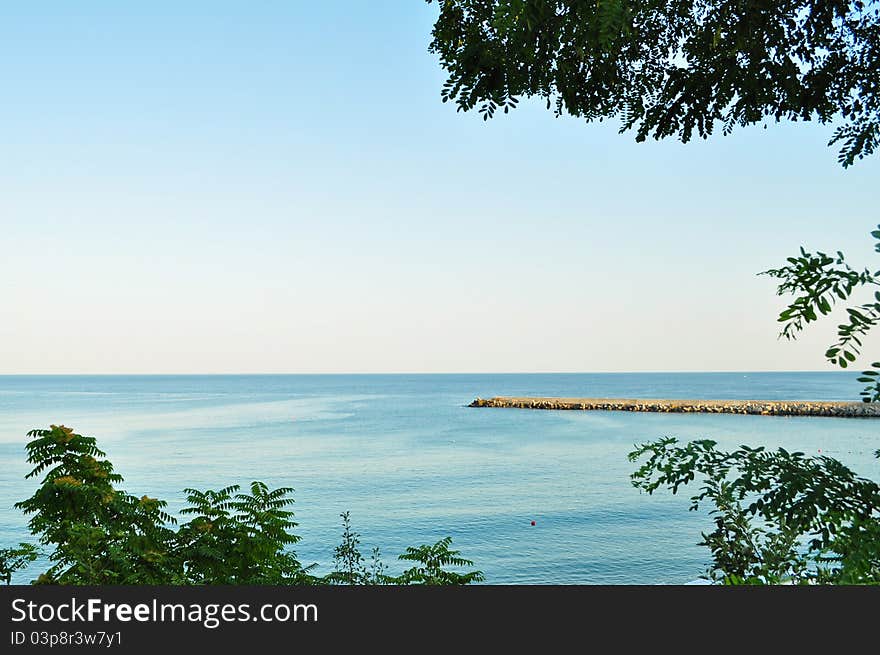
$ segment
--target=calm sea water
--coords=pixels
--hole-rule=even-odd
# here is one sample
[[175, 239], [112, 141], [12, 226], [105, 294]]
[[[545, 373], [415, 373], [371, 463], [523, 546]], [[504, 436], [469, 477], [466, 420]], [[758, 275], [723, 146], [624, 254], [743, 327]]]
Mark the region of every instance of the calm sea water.
[[[565, 412], [466, 408], [471, 399], [496, 395], [735, 399], [851, 400], [858, 397], [857, 373], [831, 371], [815, 373], [223, 376], [0, 376], [0, 545], [27, 540], [26, 518], [11, 505], [33, 493], [36, 482], [24, 479], [26, 431], [59, 422], [96, 438], [125, 480], [123, 489], [168, 500], [173, 514], [181, 507], [183, 487], [214, 488], [256, 480], [295, 488], [299, 559], [327, 573], [332, 569], [332, 549], [339, 541], [341, 512], [349, 510], [365, 554], [377, 545], [391, 573], [403, 570], [397, 557], [407, 546], [433, 542], [446, 535], [495, 584], [679, 584], [697, 579], [708, 563], [707, 550], [697, 546], [701, 531], [711, 527], [707, 514], [687, 511], [689, 493], [644, 495], [630, 485], [629, 476], [635, 467], [625, 457], [634, 444], [670, 435], [684, 439], [711, 438], [728, 448], [741, 444], [778, 446], [837, 457], [863, 476], [880, 479], [880, 465], [871, 453], [880, 446], [880, 422], [854, 419], [608, 412]], [[39, 570], [35, 567], [19, 575], [13, 582], [27, 583]]]

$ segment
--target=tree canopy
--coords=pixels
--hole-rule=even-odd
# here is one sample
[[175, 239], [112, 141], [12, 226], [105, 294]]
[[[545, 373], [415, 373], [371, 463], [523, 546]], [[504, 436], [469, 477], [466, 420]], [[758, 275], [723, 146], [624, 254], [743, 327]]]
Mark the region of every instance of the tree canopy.
[[549, 108], [589, 120], [620, 118], [622, 132], [634, 128], [637, 141], [674, 136], [687, 143], [695, 133], [705, 139], [720, 126], [725, 135], [740, 126], [770, 121], [816, 121], [835, 125], [828, 145], [839, 144], [839, 161], [845, 168], [878, 149], [880, 136], [880, 0], [606, 0], [437, 0], [440, 11], [433, 28], [430, 52], [437, 54], [448, 76], [442, 90], [443, 101], [454, 101], [462, 111], [477, 108], [487, 120], [500, 108], [506, 113], [523, 97], [544, 97]]

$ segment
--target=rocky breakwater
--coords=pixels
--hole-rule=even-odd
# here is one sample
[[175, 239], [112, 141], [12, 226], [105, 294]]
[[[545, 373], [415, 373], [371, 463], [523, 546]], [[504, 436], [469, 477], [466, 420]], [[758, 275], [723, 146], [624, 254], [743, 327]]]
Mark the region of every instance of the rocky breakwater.
[[561, 410], [590, 410], [683, 413], [722, 413], [781, 416], [814, 416], [860, 418], [880, 418], [880, 403], [821, 401], [767, 401], [745, 400], [691, 400], [669, 399], [612, 399], [576, 398], [500, 397], [495, 397], [488, 399], [476, 398], [468, 407], [486, 407]]

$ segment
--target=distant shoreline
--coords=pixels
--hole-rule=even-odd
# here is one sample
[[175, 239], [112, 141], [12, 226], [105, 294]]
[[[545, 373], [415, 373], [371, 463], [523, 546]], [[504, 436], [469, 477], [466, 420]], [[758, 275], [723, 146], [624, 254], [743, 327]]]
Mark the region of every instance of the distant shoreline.
[[482, 407], [557, 410], [591, 410], [672, 413], [715, 413], [784, 416], [816, 416], [850, 418], [880, 418], [880, 403], [825, 401], [788, 401], [649, 399], [571, 398], [528, 397], [495, 397], [488, 399], [477, 398], [467, 407]]

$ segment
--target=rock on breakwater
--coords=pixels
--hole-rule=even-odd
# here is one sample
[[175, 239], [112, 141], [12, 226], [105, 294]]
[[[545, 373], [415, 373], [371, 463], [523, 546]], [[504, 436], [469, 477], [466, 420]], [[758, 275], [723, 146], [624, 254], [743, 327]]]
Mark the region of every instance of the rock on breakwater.
[[787, 401], [643, 399], [560, 398], [521, 397], [495, 397], [488, 399], [476, 398], [468, 407], [490, 407], [559, 410], [590, 410], [686, 413], [723, 413], [786, 416], [813, 416], [863, 418], [880, 418], [880, 403], [825, 401]]

